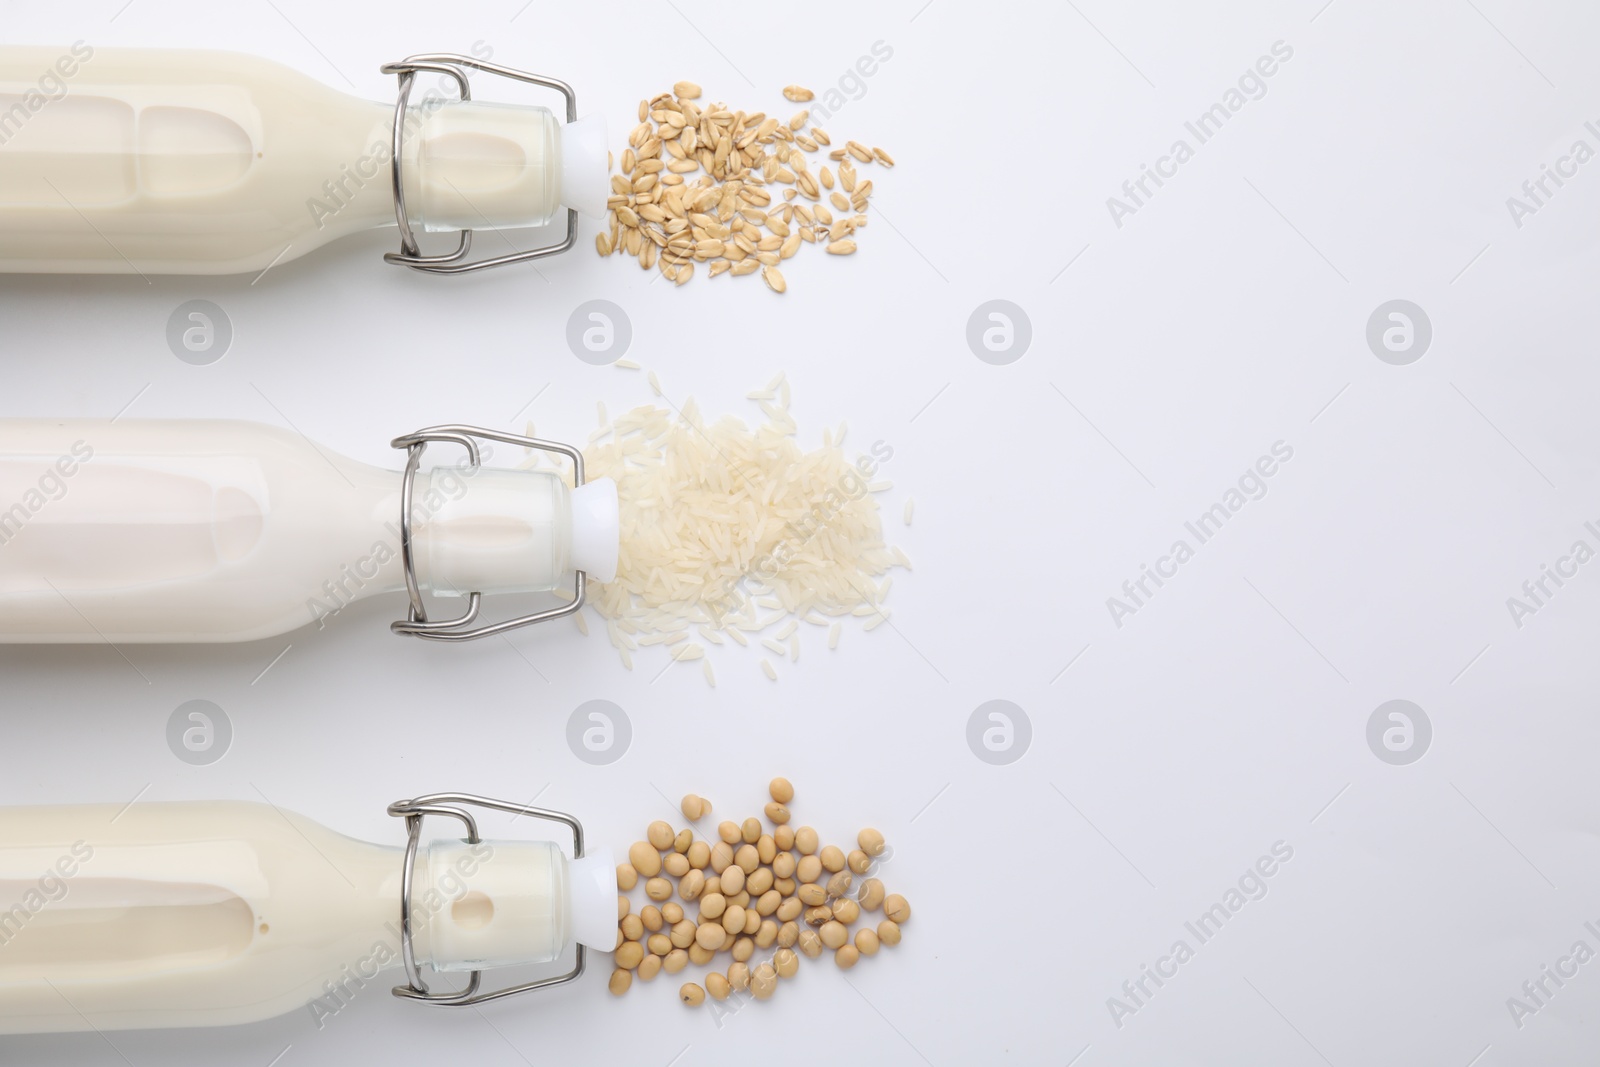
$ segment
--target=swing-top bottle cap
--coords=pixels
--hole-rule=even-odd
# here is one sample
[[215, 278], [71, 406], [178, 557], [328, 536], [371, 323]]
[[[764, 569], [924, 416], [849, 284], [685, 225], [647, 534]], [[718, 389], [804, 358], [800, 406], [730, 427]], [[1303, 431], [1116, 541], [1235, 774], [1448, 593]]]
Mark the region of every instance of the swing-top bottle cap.
[[609, 154], [604, 118], [599, 115], [592, 115], [561, 125], [561, 187], [560, 204], [598, 220], [606, 215], [609, 192]]
[[620, 518], [616, 483], [609, 478], [599, 478], [576, 487], [571, 494], [572, 535], [571, 546], [571, 561], [574, 569], [583, 571], [591, 580], [603, 583], [615, 581], [620, 545]]
[[583, 857], [569, 861], [570, 932], [573, 940], [598, 951], [609, 952], [615, 948], [617, 933], [618, 888], [614, 855], [609, 847], [590, 849]]

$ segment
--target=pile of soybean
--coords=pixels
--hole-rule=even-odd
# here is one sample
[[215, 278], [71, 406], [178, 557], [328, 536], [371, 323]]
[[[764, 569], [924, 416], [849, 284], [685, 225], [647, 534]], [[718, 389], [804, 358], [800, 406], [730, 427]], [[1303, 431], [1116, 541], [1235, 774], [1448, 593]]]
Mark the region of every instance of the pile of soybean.
[[[685, 982], [679, 989], [680, 1000], [691, 1006], [742, 995], [765, 1001], [773, 996], [781, 979], [796, 975], [801, 955], [814, 960], [828, 950], [841, 970], [898, 943], [911, 911], [903, 895], [886, 893], [882, 880], [873, 875], [886, 851], [885, 837], [872, 827], [860, 830], [854, 850], [821, 843], [813, 827], [792, 828], [789, 807], [795, 791], [787, 779], [775, 777], [768, 788], [772, 799], [763, 809], [771, 830], [757, 817], [719, 823], [716, 843], [697, 839], [692, 829], [675, 830], [663, 820], [649, 824], [645, 840], [634, 843], [617, 871], [619, 928], [610, 991], [620, 997], [635, 980], [650, 981], [662, 972], [677, 974], [691, 966], [717, 965], [698, 982]], [[693, 823], [711, 815], [711, 803], [691, 793], [682, 799], [681, 812]], [[636, 913], [627, 894], [642, 882], [649, 903]], [[724, 950], [732, 958], [723, 971], [718, 957]]]

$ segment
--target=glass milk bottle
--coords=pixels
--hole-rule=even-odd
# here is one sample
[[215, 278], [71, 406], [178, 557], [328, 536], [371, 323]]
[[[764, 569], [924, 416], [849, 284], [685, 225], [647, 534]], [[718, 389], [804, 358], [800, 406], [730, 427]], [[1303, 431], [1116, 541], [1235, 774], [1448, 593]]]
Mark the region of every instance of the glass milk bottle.
[[[302, 816], [256, 802], [182, 802], [0, 808], [0, 1019], [0, 1034], [228, 1025], [306, 1009], [322, 1024], [393, 968], [405, 968], [396, 996], [459, 1006], [571, 981], [585, 970], [584, 947], [610, 953], [616, 945], [617, 884], [610, 850], [584, 853], [582, 827], [571, 815], [460, 794], [439, 794], [395, 803], [389, 813], [406, 818], [409, 834], [405, 847], [358, 842]], [[573, 834], [574, 860], [549, 841], [484, 841], [466, 804], [562, 821]], [[570, 971], [518, 986], [485, 991], [482, 970], [553, 962], [578, 945]], [[464, 822], [464, 837], [420, 843], [424, 815], [449, 815]], [[426, 971], [469, 973], [460, 993], [430, 986]]]
[[[566, 445], [464, 426], [434, 427], [393, 441], [409, 455], [405, 471], [387, 470], [331, 453], [292, 431], [240, 420], [156, 420], [0, 419], [0, 643], [167, 643], [252, 641], [325, 621], [356, 599], [405, 591], [411, 600], [407, 618], [392, 625], [401, 634], [462, 641], [576, 612], [584, 601], [587, 578], [610, 582], [615, 574], [619, 538], [616, 487], [609, 479], [584, 481], [581, 451]], [[576, 489], [551, 471], [482, 466], [479, 438], [554, 452], [573, 462]], [[558, 607], [490, 625], [476, 625], [482, 594], [560, 591], [570, 599]], [[429, 441], [459, 444], [468, 451], [462, 462], [421, 469], [421, 457]], [[429, 619], [423, 593], [467, 600], [459, 618]]]
[[[452, 273], [564, 251], [575, 239], [576, 212], [604, 215], [609, 169], [603, 124], [597, 119], [577, 120], [575, 95], [564, 83], [462, 55], [420, 55], [382, 69], [400, 76], [399, 104], [369, 102], [338, 92], [295, 70], [256, 57], [226, 52], [97, 48], [83, 42], [56, 48], [0, 45], [0, 272], [218, 274], [264, 271], [354, 232], [399, 224], [402, 250], [385, 258], [421, 269]], [[468, 96], [471, 69], [560, 90], [568, 101], [565, 125], [543, 107], [489, 103], [412, 92], [417, 73], [436, 73], [455, 81], [460, 95]], [[546, 227], [566, 207], [563, 242], [485, 260], [468, 261], [471, 230]], [[460, 246], [450, 254], [423, 256], [412, 231], [460, 231]]]

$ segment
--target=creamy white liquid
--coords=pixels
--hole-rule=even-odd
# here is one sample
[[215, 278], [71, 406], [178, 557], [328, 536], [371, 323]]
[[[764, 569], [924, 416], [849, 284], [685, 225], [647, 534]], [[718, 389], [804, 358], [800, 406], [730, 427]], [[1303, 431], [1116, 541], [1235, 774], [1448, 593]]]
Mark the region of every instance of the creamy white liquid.
[[[215, 642], [259, 639], [322, 621], [356, 599], [405, 588], [400, 559], [400, 473], [357, 462], [320, 448], [291, 431], [237, 420], [0, 420], [0, 642]], [[443, 465], [418, 473], [412, 510], [418, 583], [436, 595], [549, 591], [566, 583], [572, 571], [572, 496], [565, 484], [550, 472], [487, 468], [468, 473], [441, 455]]]
[[[70, 48], [0, 46], [0, 271], [217, 274], [264, 270], [351, 232], [395, 224], [391, 168], [394, 104], [358, 100], [281, 65], [250, 56], [223, 52], [95, 48], [82, 43]], [[436, 75], [422, 75], [414, 88], [402, 163], [409, 213], [417, 230], [541, 225], [555, 215], [561, 193], [560, 124], [545, 108], [448, 101], [434, 90]]]
[[[402, 849], [356, 841], [299, 816], [262, 803], [178, 803], [0, 808], [0, 1034], [234, 1024], [305, 1008], [320, 1016], [337, 1012], [358, 995], [383, 996], [399, 981]], [[555, 845], [543, 842], [438, 841], [419, 851], [413, 893], [414, 942], [419, 962], [452, 971], [502, 963], [544, 963], [557, 959], [570, 938], [568, 864]]]

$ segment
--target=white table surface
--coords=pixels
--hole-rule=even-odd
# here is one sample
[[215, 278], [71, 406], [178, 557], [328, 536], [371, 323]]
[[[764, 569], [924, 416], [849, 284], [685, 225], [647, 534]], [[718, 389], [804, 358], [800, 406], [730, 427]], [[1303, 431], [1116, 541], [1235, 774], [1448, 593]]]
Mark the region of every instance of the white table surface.
[[[848, 418], [854, 443], [891, 442], [885, 530], [917, 563], [894, 583], [894, 628], [850, 632], [831, 656], [817, 635], [776, 686], [737, 648], [718, 651], [719, 688], [644, 655], [633, 673], [566, 623], [464, 647], [423, 645], [389, 635], [395, 599], [349, 609], [327, 628], [241, 646], [0, 649], [6, 729], [0, 803], [264, 797], [356, 836], [398, 842], [389, 800], [439, 789], [527, 799], [577, 812], [595, 841], [623, 847], [685, 790], [712, 796], [721, 815], [756, 810], [773, 773], [795, 780], [797, 817], [842, 840], [870, 822], [896, 846], [884, 878], [916, 907], [903, 944], [847, 973], [812, 965], [775, 1000], [721, 1020], [682, 1008], [667, 977], [613, 1000], [604, 957], [576, 987], [470, 1012], [423, 1010], [374, 987], [319, 1030], [305, 1012], [238, 1029], [0, 1039], [5, 1063], [154, 1064], [815, 1062], [1129, 1064], [1576, 1064], [1592, 1060], [1600, 964], [1590, 962], [1519, 1026], [1506, 1002], [1580, 940], [1600, 951], [1600, 852], [1593, 780], [1600, 564], [1588, 564], [1518, 628], [1506, 603], [1600, 519], [1593, 311], [1600, 162], [1590, 162], [1517, 227], [1505, 200], [1590, 133], [1599, 16], [1587, 5], [1473, 0], [1185, 3], [704, 5], [683, 3], [224, 4], [107, 1], [0, 5], [0, 42], [211, 47], [253, 51], [375, 100], [394, 94], [378, 64], [415, 52], [490, 47], [495, 60], [567, 78], [622, 142], [638, 98], [690, 77], [713, 99], [787, 114], [782, 85], [829, 86], [879, 40], [894, 52], [828, 128], [895, 152], [854, 258], [798, 257], [781, 300], [749, 278], [670, 286], [592, 252], [589, 222], [574, 253], [540, 267], [437, 280], [382, 264], [392, 231], [248, 278], [4, 278], [2, 415], [247, 418], [285, 424], [344, 454], [394, 465], [388, 438], [432, 422], [476, 423], [584, 440], [600, 399], [613, 411], [650, 399], [642, 374], [580, 363], [565, 345], [566, 319], [586, 299], [615, 301], [634, 324], [630, 357], [656, 370], [673, 400], [753, 416], [743, 393], [786, 369], [805, 443]], [[1114, 624], [1107, 603], [1280, 440], [1294, 455], [1137, 613]], [[1279, 40], [1293, 51], [1249, 102], [1118, 227], [1106, 205]], [[608, 767], [580, 763], [563, 740], [570, 712], [592, 698], [615, 701], [634, 725], [630, 751]], [[190, 298], [218, 303], [236, 331], [225, 359], [192, 367], [167, 349], [166, 317]], [[223, 707], [235, 733], [223, 760], [191, 767], [167, 750], [166, 720], [192, 698]], [[1381, 362], [1365, 342], [1368, 316], [1395, 298], [1426, 309], [1433, 342], [1408, 366]], [[991, 298], [1025, 309], [1032, 347], [1008, 366], [980, 362], [965, 340], [969, 315]], [[968, 749], [968, 718], [995, 698], [1024, 708], [1033, 736], [1022, 759], [991, 766]], [[1393, 766], [1368, 749], [1368, 718], [1396, 698], [1423, 708], [1433, 732], [1423, 759]], [[1279, 841], [1293, 857], [1204, 945], [1185, 929]], [[1114, 1020], [1109, 1001], [1182, 938], [1195, 952], [1135, 1013]]]

